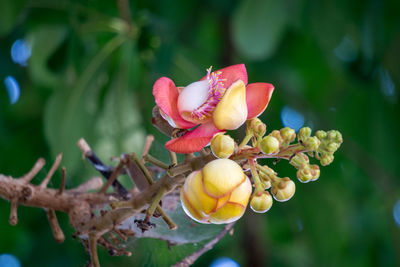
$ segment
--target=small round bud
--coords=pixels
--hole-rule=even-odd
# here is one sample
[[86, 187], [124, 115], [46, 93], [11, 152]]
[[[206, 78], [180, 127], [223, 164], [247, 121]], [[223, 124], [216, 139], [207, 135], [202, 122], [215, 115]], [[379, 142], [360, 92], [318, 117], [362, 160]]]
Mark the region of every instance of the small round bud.
[[268, 135], [274, 137], [278, 140], [280, 144], [283, 142], [283, 139], [280, 133], [280, 131], [276, 130], [274, 130]]
[[320, 159], [320, 162], [322, 166], [326, 166], [332, 163], [334, 159], [334, 158], [333, 154], [323, 154]]
[[297, 177], [299, 181], [303, 183], [307, 183], [311, 181], [313, 178], [313, 176], [311, 168], [309, 166], [305, 166], [307, 167], [298, 170], [297, 173]]
[[312, 175], [313, 175], [313, 178], [310, 180], [313, 181], [317, 180], [320, 176], [320, 170], [319, 166], [314, 164], [315, 165], [312, 165], [310, 166]]
[[273, 154], [278, 152], [279, 150], [280, 143], [279, 143], [278, 139], [272, 136], [265, 136], [260, 143], [260, 148], [264, 154]]
[[264, 191], [266, 192], [252, 194], [253, 195], [250, 202], [250, 206], [253, 211], [259, 213], [264, 213], [268, 211], [271, 207], [273, 203], [273, 200], [269, 192], [268, 191]]
[[317, 138], [321, 140], [325, 138], [326, 138], [327, 134], [326, 132], [322, 130], [318, 130], [316, 133]]
[[266, 189], [267, 191], [270, 187], [271, 189], [271, 182], [269, 181], [264, 181], [262, 182], [264, 186], [265, 191]]
[[344, 141], [343, 140], [342, 136], [340, 132], [335, 130], [331, 130], [327, 132], [327, 139], [332, 142], [334, 142], [340, 144]]
[[311, 136], [311, 132], [312, 132], [311, 128], [307, 127], [304, 127], [300, 129], [297, 136], [299, 141], [303, 141], [307, 139], [307, 138]]
[[296, 137], [296, 133], [295, 133], [294, 129], [293, 129], [289, 127], [286, 127], [280, 130], [280, 134], [282, 137], [284, 141], [289, 142], [289, 143], [294, 141]]
[[247, 121], [247, 127], [252, 129], [254, 134], [257, 136], [263, 136], [266, 132], [266, 125], [258, 118], [254, 118]]
[[295, 183], [287, 177], [285, 177], [279, 182], [277, 186], [273, 186], [271, 190], [275, 200], [282, 202], [289, 200], [294, 195], [296, 187], [295, 188]]
[[219, 158], [228, 158], [234, 152], [235, 148], [235, 143], [233, 139], [228, 135], [224, 135], [223, 133], [219, 133], [215, 135], [211, 141], [211, 149], [214, 155]]
[[301, 169], [308, 165], [309, 164], [309, 160], [308, 156], [303, 153], [297, 153], [296, 155], [292, 157], [289, 163], [293, 166], [297, 168], [297, 169]]
[[331, 153], [333, 153], [338, 149], [340, 145], [338, 143], [332, 142], [330, 143], [326, 146], [326, 150]]
[[313, 151], [317, 150], [321, 143], [321, 141], [315, 136], [311, 137], [309, 137], [304, 140], [303, 143], [303, 144], [308, 150]]

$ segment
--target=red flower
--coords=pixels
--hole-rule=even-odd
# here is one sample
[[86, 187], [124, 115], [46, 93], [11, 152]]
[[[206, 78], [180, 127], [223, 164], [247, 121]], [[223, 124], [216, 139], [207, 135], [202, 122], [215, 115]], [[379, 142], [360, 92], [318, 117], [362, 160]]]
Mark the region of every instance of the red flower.
[[214, 72], [208, 69], [207, 75], [200, 80], [185, 87], [176, 87], [173, 81], [167, 77], [163, 77], [157, 80], [153, 87], [153, 93], [156, 103], [159, 107], [162, 115], [173, 127], [184, 129], [191, 129], [198, 125], [198, 127], [189, 131], [181, 137], [170, 140], [165, 146], [168, 150], [180, 153], [190, 153], [199, 151], [210, 142], [212, 138], [216, 133], [239, 128], [246, 120], [259, 116], [264, 111], [268, 104], [274, 88], [270, 83], [257, 83], [247, 84], [247, 72], [244, 64], [240, 64], [230, 66]]

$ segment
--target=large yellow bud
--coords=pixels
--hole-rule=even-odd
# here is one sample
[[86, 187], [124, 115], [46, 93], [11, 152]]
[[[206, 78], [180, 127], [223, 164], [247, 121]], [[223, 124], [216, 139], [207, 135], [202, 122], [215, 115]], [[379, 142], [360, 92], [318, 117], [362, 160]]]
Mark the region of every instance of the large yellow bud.
[[227, 159], [217, 159], [205, 165], [203, 169], [192, 173], [188, 176], [181, 190], [181, 200], [183, 208], [187, 215], [197, 222], [204, 223], [209, 223], [220, 224], [229, 223], [238, 220], [244, 213], [250, 197], [252, 189], [250, 180], [244, 173], [241, 167], [234, 161]]
[[227, 158], [231, 156], [235, 149], [235, 143], [233, 139], [228, 135], [224, 135], [223, 133], [218, 133], [212, 138], [210, 146], [212, 151], [215, 156], [219, 158]]

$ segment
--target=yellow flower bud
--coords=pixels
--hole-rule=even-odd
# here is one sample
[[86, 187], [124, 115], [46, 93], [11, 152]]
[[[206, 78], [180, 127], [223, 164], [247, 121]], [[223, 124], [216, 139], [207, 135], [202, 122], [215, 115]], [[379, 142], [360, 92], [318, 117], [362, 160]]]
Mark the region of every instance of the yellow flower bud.
[[223, 133], [219, 133], [215, 135], [211, 141], [211, 149], [214, 155], [219, 158], [228, 158], [234, 152], [235, 148], [235, 143], [233, 139], [228, 135], [224, 135]]
[[317, 150], [321, 143], [321, 141], [315, 136], [311, 137], [309, 137], [304, 140], [303, 143], [303, 144], [306, 148], [307, 149], [313, 151]]
[[323, 154], [320, 159], [320, 162], [322, 166], [326, 166], [332, 163], [334, 159], [334, 158], [333, 154]]
[[295, 183], [287, 177], [285, 177], [275, 186], [272, 187], [271, 191], [275, 199], [276, 200], [282, 202], [289, 200], [294, 194], [295, 192]]
[[326, 147], [326, 150], [331, 153], [334, 153], [340, 146], [340, 144], [333, 142], [329, 143]]
[[268, 211], [271, 207], [273, 203], [273, 201], [272, 197], [268, 191], [264, 191], [266, 192], [252, 194], [253, 195], [250, 202], [250, 206], [253, 211], [259, 213], [264, 213]]
[[313, 178], [310, 180], [313, 181], [317, 180], [320, 176], [320, 169], [318, 165], [312, 165], [310, 166], [311, 170], [312, 174], [313, 174]]
[[273, 154], [278, 152], [279, 150], [280, 144], [277, 138], [276, 138], [272, 136], [265, 136], [260, 143], [260, 149], [266, 154]]
[[316, 133], [317, 138], [319, 138], [321, 140], [326, 138], [327, 134], [326, 132], [322, 130], [318, 130]]
[[280, 144], [283, 142], [283, 139], [280, 133], [280, 131], [276, 130], [274, 130], [268, 135], [274, 137], [278, 140]]
[[221, 100], [217, 105], [213, 113], [213, 120], [215, 125], [218, 129], [222, 129], [233, 130], [238, 128], [246, 121], [248, 113], [247, 109], [246, 98], [246, 87], [242, 80], [238, 80], [229, 87], [225, 93]]
[[293, 129], [289, 127], [286, 127], [280, 130], [281, 137], [282, 135], [283, 140], [289, 143], [294, 141], [296, 137], [296, 133], [295, 133], [294, 129]]
[[309, 137], [311, 136], [311, 128], [307, 127], [304, 127], [300, 129], [297, 136], [298, 136], [298, 140], [300, 141], [304, 141]]
[[297, 173], [297, 177], [300, 182], [305, 183], [312, 181], [312, 180], [314, 177], [313, 172], [310, 166], [305, 166], [305, 167], [298, 170]]
[[309, 160], [308, 156], [303, 153], [297, 153], [296, 155], [292, 157], [289, 163], [298, 169], [300, 169], [304, 168], [309, 164]]
[[250, 180], [244, 173], [241, 167], [234, 161], [227, 159], [217, 159], [205, 165], [203, 169], [192, 173], [188, 176], [181, 190], [181, 200], [183, 208], [186, 214], [194, 220], [201, 223], [211, 223], [218, 224], [229, 223], [238, 220], [244, 213], [251, 194], [252, 188]]

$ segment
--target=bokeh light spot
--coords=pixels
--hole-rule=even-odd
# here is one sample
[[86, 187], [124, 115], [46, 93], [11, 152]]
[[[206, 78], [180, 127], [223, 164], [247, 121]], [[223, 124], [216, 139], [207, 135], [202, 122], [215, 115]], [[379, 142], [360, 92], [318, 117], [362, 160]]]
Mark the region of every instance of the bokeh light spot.
[[341, 60], [345, 62], [352, 62], [356, 60], [357, 58], [358, 50], [357, 52], [357, 47], [355, 43], [350, 37], [346, 36], [345, 36], [341, 42], [334, 50], [335, 55]]
[[216, 259], [210, 264], [210, 266], [208, 267], [238, 267], [240, 266], [237, 262], [230, 258], [226, 257], [221, 257]]
[[400, 228], [400, 198], [395, 204], [393, 208], [393, 216], [394, 220], [399, 228]]
[[380, 85], [381, 91], [385, 98], [390, 102], [395, 103], [397, 98], [396, 95], [395, 86], [393, 81], [387, 69], [380, 69], [379, 73], [380, 79]]
[[282, 123], [285, 127], [289, 127], [294, 129], [296, 132], [303, 126], [305, 121], [303, 115], [294, 109], [291, 108], [287, 106], [284, 106], [281, 111], [281, 119]]
[[22, 39], [17, 39], [13, 44], [11, 48], [11, 54], [12, 60], [16, 63], [21, 65], [22, 66], [26, 66], [27, 64], [27, 60], [30, 58], [31, 54], [31, 46], [26, 42]]
[[301, 219], [299, 217], [296, 222], [297, 226], [299, 231], [303, 231], [303, 224]]
[[3, 267], [19, 267], [21, 266], [19, 260], [14, 256], [10, 254], [0, 254], [0, 266]]
[[20, 87], [18, 83], [15, 78], [11, 76], [7, 76], [4, 81], [5, 86], [8, 94], [9, 98], [11, 104], [15, 104], [19, 99], [20, 95]]

